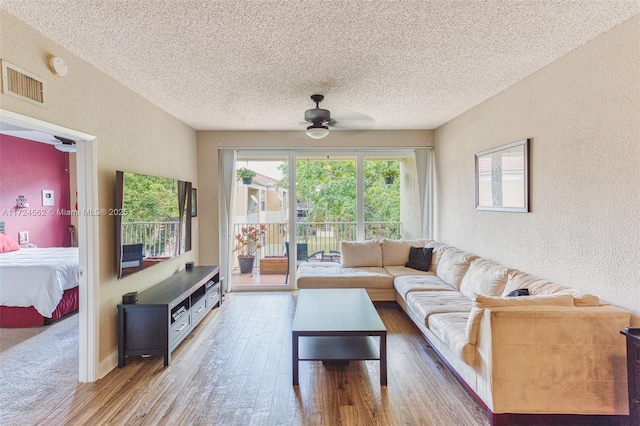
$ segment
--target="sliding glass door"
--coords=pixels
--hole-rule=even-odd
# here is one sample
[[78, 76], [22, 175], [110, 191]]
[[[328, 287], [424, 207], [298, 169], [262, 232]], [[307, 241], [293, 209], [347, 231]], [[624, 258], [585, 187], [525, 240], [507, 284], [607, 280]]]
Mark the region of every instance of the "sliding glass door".
[[[231, 256], [231, 288], [235, 290], [266, 289], [288, 289], [294, 281], [295, 264], [302, 261], [323, 262], [340, 262], [340, 242], [387, 238], [423, 238], [418, 178], [419, 172], [413, 150], [376, 150], [321, 152], [292, 150], [288, 151], [238, 151], [235, 167], [236, 180], [234, 188], [233, 223], [233, 252]], [[250, 267], [240, 265], [240, 254], [253, 254], [255, 258]], [[246, 244], [252, 244], [253, 253], [246, 253]], [[251, 234], [254, 241], [246, 241]]]

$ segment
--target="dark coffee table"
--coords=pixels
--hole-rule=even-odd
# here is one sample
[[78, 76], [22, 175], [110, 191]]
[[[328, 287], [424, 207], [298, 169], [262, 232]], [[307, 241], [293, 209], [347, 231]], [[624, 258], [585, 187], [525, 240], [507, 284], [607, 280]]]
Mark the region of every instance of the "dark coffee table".
[[[382, 386], [387, 386], [386, 329], [373, 304], [364, 289], [301, 289], [299, 293], [292, 330], [293, 385], [299, 385], [299, 361], [331, 361], [380, 360], [380, 382]], [[379, 337], [379, 349], [376, 343], [376, 337]]]

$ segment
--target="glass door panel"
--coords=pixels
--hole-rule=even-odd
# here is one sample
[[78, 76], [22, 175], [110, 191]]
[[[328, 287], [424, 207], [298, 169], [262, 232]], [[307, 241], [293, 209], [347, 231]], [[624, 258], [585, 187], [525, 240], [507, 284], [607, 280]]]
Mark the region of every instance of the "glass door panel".
[[355, 156], [312, 156], [299, 154], [296, 159], [296, 195], [297, 199], [296, 234], [297, 248], [307, 253], [297, 253], [298, 260], [322, 261], [339, 260], [340, 241], [351, 241], [356, 239], [357, 205], [356, 168], [357, 162]]
[[419, 204], [416, 185], [417, 178], [416, 174], [415, 157], [407, 155], [392, 155], [388, 154], [365, 154], [364, 161], [364, 192], [364, 227], [365, 239], [378, 239], [385, 238], [394, 239], [405, 238], [409, 239], [419, 237], [420, 231]]
[[[253, 287], [286, 285], [287, 263], [284, 243], [287, 232], [289, 210], [288, 205], [289, 191], [283, 183], [284, 171], [289, 158], [285, 155], [263, 156], [243, 154], [239, 151], [236, 167], [238, 180], [236, 185], [234, 209], [234, 243], [232, 280], [234, 287]], [[250, 261], [244, 259], [244, 255], [253, 255], [253, 263], [249, 266]]]

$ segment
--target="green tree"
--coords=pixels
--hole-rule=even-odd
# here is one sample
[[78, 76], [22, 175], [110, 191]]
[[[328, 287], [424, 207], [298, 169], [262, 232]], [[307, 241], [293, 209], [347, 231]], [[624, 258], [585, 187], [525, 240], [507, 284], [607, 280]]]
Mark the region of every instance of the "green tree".
[[179, 216], [176, 181], [171, 179], [142, 175], [130, 173], [124, 173], [124, 199], [125, 213], [123, 217], [123, 222], [168, 222], [173, 220], [177, 220]]
[[365, 186], [364, 190], [365, 196], [365, 222], [396, 222], [400, 221], [400, 180], [395, 178], [393, 184], [384, 184], [383, 170], [393, 169], [399, 174], [400, 165], [398, 161], [365, 160]]
[[[320, 161], [310, 160], [296, 162], [297, 174], [296, 190], [298, 202], [308, 207], [307, 222], [355, 222], [357, 218], [356, 205], [356, 161], [324, 160]], [[400, 221], [400, 205], [399, 178], [392, 185], [385, 185], [381, 171], [391, 166], [399, 170], [399, 161], [367, 160], [365, 164], [364, 174], [365, 178], [364, 188], [365, 194], [365, 222], [372, 222]], [[287, 164], [282, 164], [283, 177], [280, 186], [287, 188], [289, 174]]]

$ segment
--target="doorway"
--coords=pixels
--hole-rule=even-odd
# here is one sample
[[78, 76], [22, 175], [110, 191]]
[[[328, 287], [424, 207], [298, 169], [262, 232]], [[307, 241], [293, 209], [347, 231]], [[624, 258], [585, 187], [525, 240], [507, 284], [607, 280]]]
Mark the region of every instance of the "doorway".
[[238, 154], [235, 167], [236, 181], [234, 188], [233, 222], [232, 233], [233, 237], [231, 263], [231, 282], [235, 290], [244, 290], [288, 288], [286, 280], [287, 264], [285, 245], [288, 233], [289, 211], [288, 201], [289, 197], [289, 190], [282, 180], [288, 164], [288, 156], [275, 154], [255, 156], [247, 153]]
[[[99, 261], [98, 230], [98, 217], [90, 215], [78, 215], [78, 238], [80, 274], [79, 281], [79, 356], [78, 381], [83, 382], [93, 382], [99, 378], [99, 328], [98, 319], [99, 315], [98, 270]], [[78, 211], [95, 211], [98, 207], [98, 192], [96, 140], [94, 136], [63, 127], [9, 111], [0, 109], [0, 128], [7, 127], [27, 132], [32, 131], [58, 136], [75, 141], [77, 148], [76, 156], [77, 172]]]

